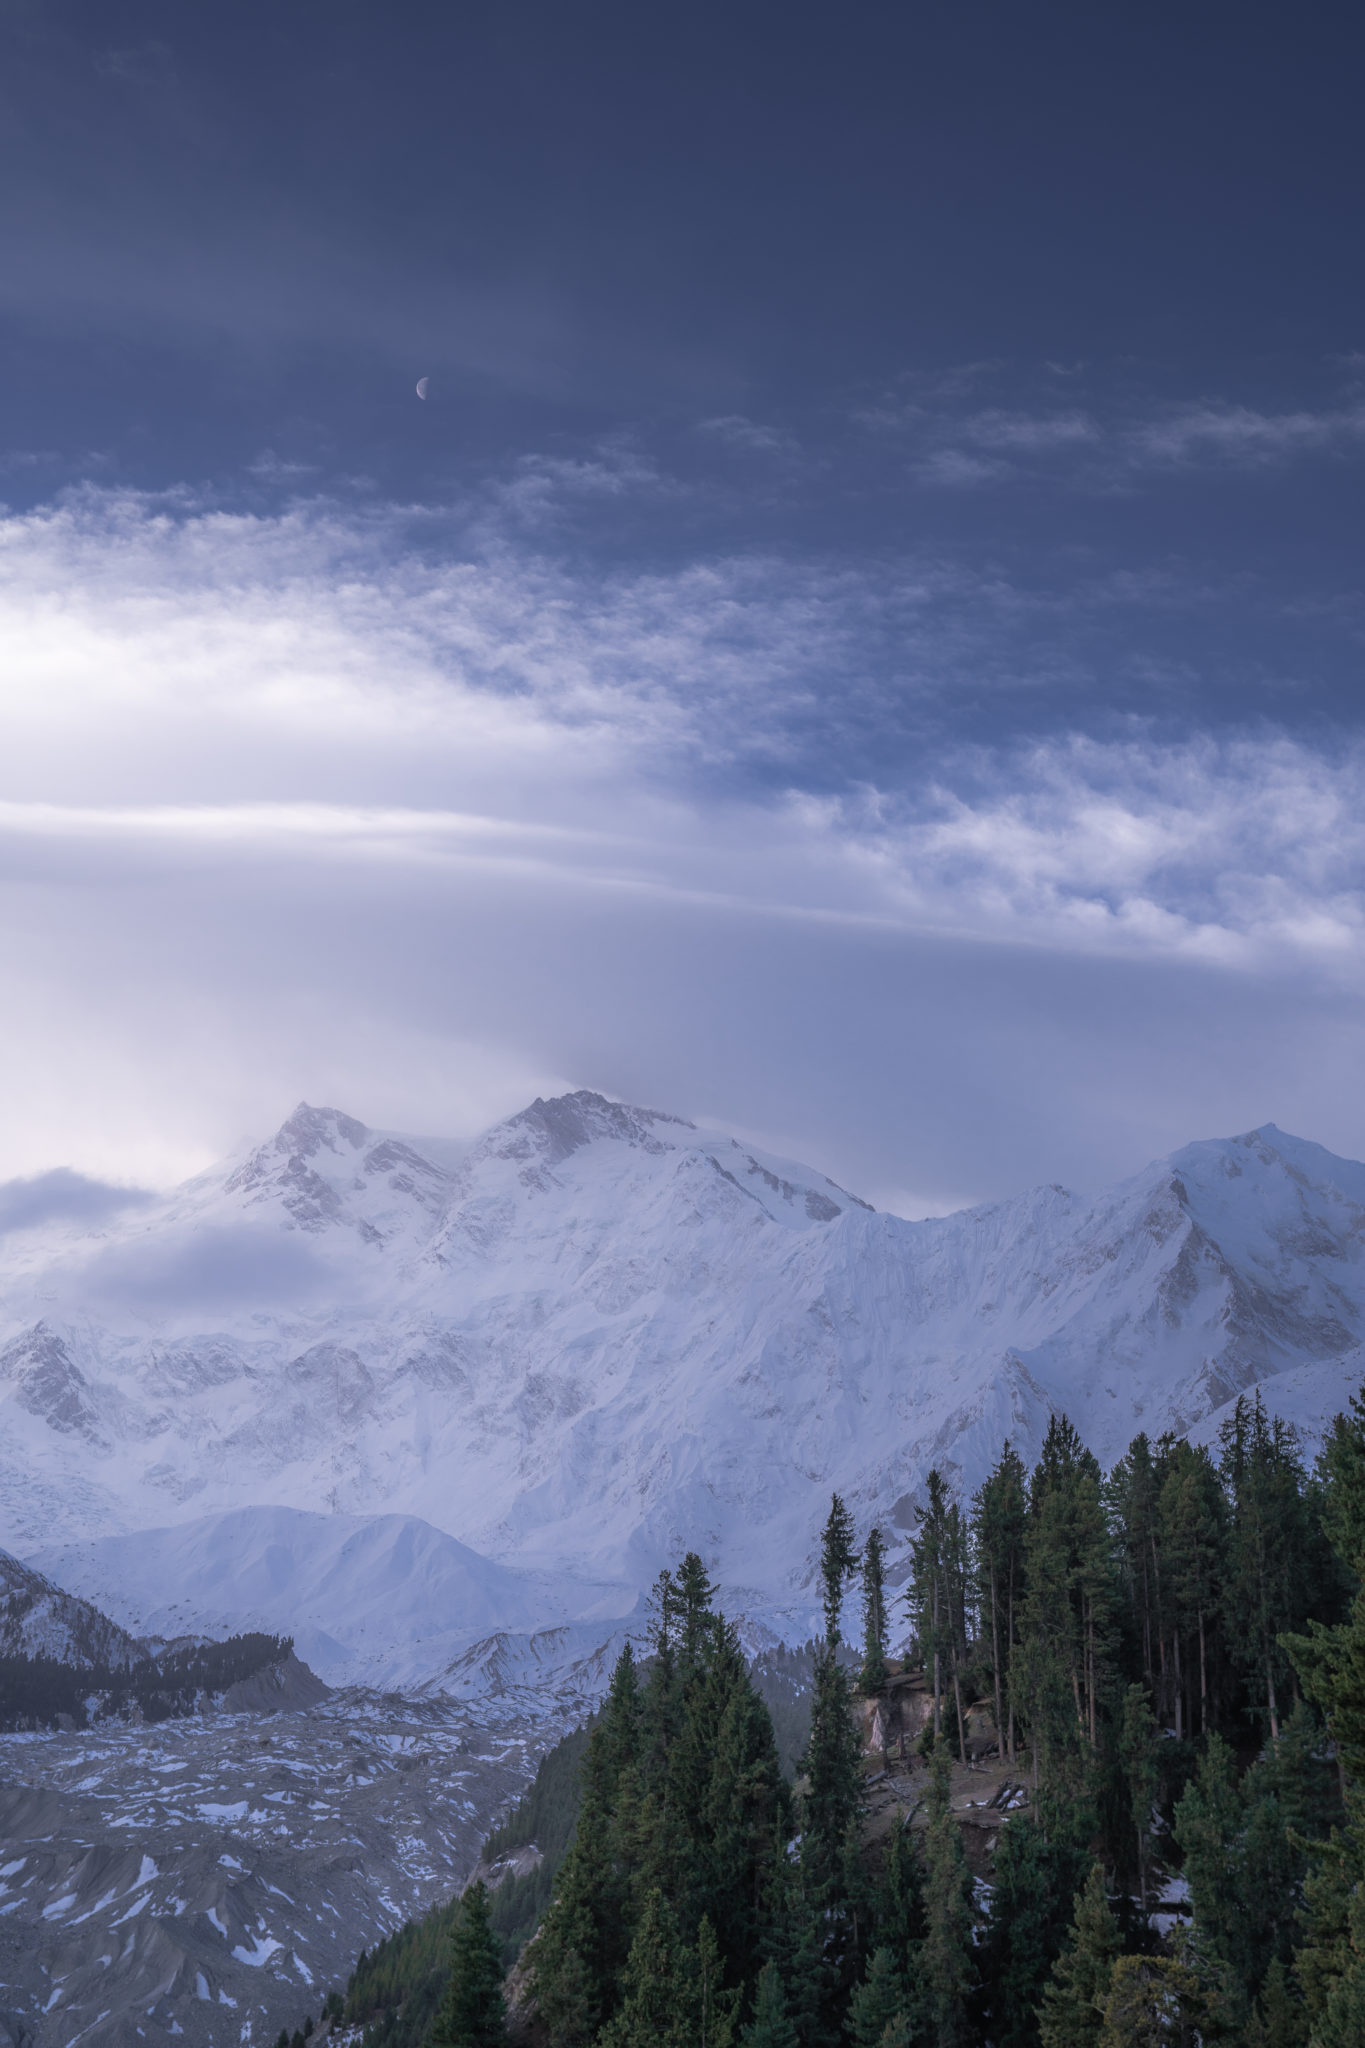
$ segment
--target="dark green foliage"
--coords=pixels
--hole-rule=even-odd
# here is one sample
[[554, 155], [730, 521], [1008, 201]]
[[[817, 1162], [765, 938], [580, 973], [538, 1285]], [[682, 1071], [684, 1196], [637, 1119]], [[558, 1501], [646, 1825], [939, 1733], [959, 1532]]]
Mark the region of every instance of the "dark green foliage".
[[1027, 1655], [1019, 1659], [1019, 1702], [1030, 1723], [1035, 1751], [1053, 1784], [1080, 1791], [1098, 1748], [1105, 1698], [1112, 1681], [1120, 1591], [1098, 1464], [1065, 1416], [1053, 1416], [1032, 1481], [1025, 1544], [1026, 1595], [1023, 1625]]
[[634, 1939], [622, 1975], [616, 2015], [600, 2036], [601, 2048], [695, 2048], [694, 2017], [695, 1978], [683, 1949], [674, 1914], [657, 1886], [646, 1893]]
[[972, 1939], [974, 1920], [973, 1889], [959, 1830], [952, 1817], [950, 1803], [950, 1760], [945, 1745], [939, 1744], [932, 1757], [928, 1824], [925, 1843], [926, 1934], [920, 1950], [925, 2014], [935, 2048], [966, 2048], [972, 2037], [969, 2009], [977, 1977]]
[[925, 1931], [924, 1873], [922, 1858], [910, 1830], [903, 1825], [894, 1832], [887, 1846], [875, 1902], [875, 1923], [879, 1941], [889, 1946], [896, 1957], [905, 1959], [923, 1938]]
[[770, 1962], [764, 1965], [757, 1979], [753, 2017], [740, 2036], [741, 2048], [799, 2048], [798, 2036], [789, 2014], [781, 1977], [775, 1965]]
[[884, 1579], [884, 1547], [880, 1530], [874, 1526], [870, 1532], [864, 1549], [862, 1566], [863, 1586], [863, 1660], [859, 1678], [860, 1689], [866, 1696], [874, 1696], [885, 1688], [889, 1675], [886, 1657], [887, 1625]]
[[448, 1986], [429, 2039], [432, 2048], [495, 2048], [504, 2039], [506, 2021], [498, 1940], [489, 1923], [487, 1891], [478, 1880], [465, 1889], [457, 1910], [452, 1936]]
[[913, 2038], [915, 2001], [905, 1978], [903, 1966], [892, 1948], [880, 1945], [871, 1955], [863, 1981], [856, 1988], [850, 2002], [846, 2033], [854, 2048], [896, 2048], [908, 2048]]
[[1321, 1755], [1323, 1735], [1307, 1708], [1299, 1707], [1284, 1728], [1280, 1739], [1243, 1775], [1238, 1775], [1232, 1751], [1216, 1734], [1211, 1736], [1198, 1774], [1175, 1808], [1174, 1835], [1184, 1855], [1184, 1869], [1205, 1951], [1228, 1968], [1249, 1999], [1256, 1994], [1273, 1959], [1287, 1965], [1305, 1902], [1304, 1884], [1310, 1867], [1309, 1842], [1324, 1833], [1335, 1812], [1335, 1774]]
[[986, 2028], [996, 2048], [1034, 2048], [1039, 2039], [1037, 2013], [1048, 1978], [1070, 1932], [1071, 1908], [1088, 1865], [1092, 1823], [1085, 1808], [1043, 1795], [1036, 1817], [1010, 1820], [1002, 1831], [995, 1857], [990, 1914], [980, 1948], [980, 1969], [985, 1991]]
[[1148, 1868], [1151, 1834], [1151, 1810], [1159, 1782], [1159, 1737], [1146, 1690], [1141, 1684], [1133, 1683], [1126, 1688], [1118, 1731], [1119, 1762], [1130, 1815], [1140, 1910], [1146, 1912], [1148, 1891]]
[[942, 1700], [945, 1686], [951, 1684], [954, 1698], [953, 1748], [960, 1754], [962, 1719], [961, 1666], [967, 1650], [968, 1527], [957, 1503], [949, 1500], [942, 1475], [935, 1468], [926, 1476], [926, 1504], [917, 1510], [917, 1533], [912, 1546], [912, 1573], [906, 1601], [923, 1663], [930, 1676], [933, 1700], [933, 1729], [936, 1738], [943, 1730]]
[[1221, 1474], [1231, 1505], [1223, 1578], [1223, 1601], [1231, 1655], [1246, 1679], [1251, 1707], [1271, 1737], [1277, 1738], [1290, 1663], [1279, 1639], [1284, 1632], [1299, 1628], [1308, 1616], [1315, 1579], [1311, 1568], [1318, 1559], [1301, 1463], [1292, 1433], [1281, 1421], [1268, 1418], [1258, 1396], [1253, 1406], [1241, 1399], [1220, 1433]]
[[1321, 1524], [1326, 1537], [1343, 1568], [1349, 1586], [1360, 1580], [1365, 1559], [1365, 1391], [1358, 1391], [1351, 1397], [1348, 1412], [1337, 1416], [1325, 1438], [1319, 1466]]
[[292, 1652], [292, 1639], [250, 1633], [211, 1643], [174, 1645], [124, 1669], [97, 1665], [74, 1666], [49, 1658], [0, 1657], [0, 1732], [55, 1727], [64, 1716], [79, 1729], [108, 1719], [132, 1719], [155, 1723], [196, 1713], [217, 1695], [283, 1661]]
[[991, 1664], [996, 1726], [1010, 1760], [1014, 1758], [1014, 1713], [1010, 1683], [1010, 1663], [1017, 1640], [1018, 1622], [1025, 1590], [1024, 1555], [1028, 1500], [1027, 1474], [1023, 1462], [1007, 1439], [996, 1467], [979, 1490], [973, 1502], [971, 1532], [975, 1561], [977, 1602], [984, 1619]]
[[731, 1993], [745, 1990], [772, 1930], [790, 1806], [769, 1716], [748, 1675], [733, 1629], [704, 1605], [711, 1593], [698, 1559], [686, 1559], [677, 1576], [665, 1575], [656, 1595], [655, 1654], [642, 1689], [629, 1650], [623, 1656], [585, 1760], [579, 1826], [531, 1959], [540, 2013], [555, 2042], [579, 2044], [606, 2026], [614, 2043], [654, 2023], [645, 1977], [648, 1968], [677, 1968], [702, 1999], [695, 2018], [720, 2045]]
[[1246, 2048], [1299, 2048], [1306, 2038], [1307, 2024], [1302, 2000], [1298, 1997], [1284, 1963], [1277, 1957], [1271, 1965], [1259, 1998], [1245, 2030]]
[[837, 1492], [832, 1497], [830, 1512], [822, 1536], [820, 1566], [825, 1622], [825, 1639], [830, 1646], [837, 1646], [840, 1638], [840, 1624], [844, 1586], [858, 1564], [858, 1554], [854, 1541], [854, 1527], [851, 1515]]
[[1108, 1902], [1102, 1864], [1093, 1864], [1083, 1889], [1076, 1897], [1073, 1921], [1063, 1953], [1055, 1963], [1038, 2011], [1041, 2048], [1095, 2048], [1100, 2036], [1115, 1963], [1121, 1948], [1118, 1928]]
[[1200, 1981], [1195, 1971], [1184, 1961], [1164, 1956], [1132, 1955], [1120, 1957], [1114, 1965], [1104, 2012], [1099, 2048], [1203, 2048], [1208, 2036], [1202, 2023], [1206, 2011]]

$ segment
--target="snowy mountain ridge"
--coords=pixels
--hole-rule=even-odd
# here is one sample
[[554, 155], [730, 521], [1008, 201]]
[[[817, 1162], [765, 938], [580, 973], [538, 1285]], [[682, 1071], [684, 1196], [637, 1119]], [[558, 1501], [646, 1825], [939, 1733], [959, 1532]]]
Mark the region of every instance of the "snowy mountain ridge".
[[[429, 1652], [433, 1671], [496, 1627], [536, 1629], [627, 1615], [661, 1564], [699, 1547], [736, 1610], [805, 1633], [812, 1538], [833, 1487], [904, 1542], [916, 1492], [933, 1462], [970, 1490], [1009, 1436], [1031, 1457], [1054, 1410], [1065, 1410], [1106, 1463], [1141, 1429], [1211, 1432], [1238, 1393], [1252, 1386], [1311, 1434], [1342, 1404], [1365, 1365], [1365, 1167], [1268, 1126], [1233, 1139], [1197, 1143], [1092, 1199], [1053, 1186], [925, 1223], [879, 1214], [820, 1174], [677, 1118], [583, 1092], [533, 1104], [466, 1147], [371, 1131], [340, 1111], [301, 1106], [269, 1140], [174, 1193], [91, 1227], [13, 1231], [0, 1246], [0, 1542], [78, 1574], [61, 1582], [112, 1591], [114, 1547], [167, 1532], [133, 1567], [140, 1621], [193, 1579], [201, 1625], [246, 1626], [224, 1608], [210, 1553], [235, 1513], [244, 1557], [288, 1556], [280, 1568], [325, 1632], [353, 1522], [386, 1517], [368, 1552], [371, 1588], [397, 1584], [427, 1557], [447, 1603]], [[390, 1623], [395, 1676], [420, 1677], [412, 1612]], [[287, 1508], [334, 1523], [276, 1545], [267, 1517]], [[157, 1603], [157, 1572], [184, 1553]]]

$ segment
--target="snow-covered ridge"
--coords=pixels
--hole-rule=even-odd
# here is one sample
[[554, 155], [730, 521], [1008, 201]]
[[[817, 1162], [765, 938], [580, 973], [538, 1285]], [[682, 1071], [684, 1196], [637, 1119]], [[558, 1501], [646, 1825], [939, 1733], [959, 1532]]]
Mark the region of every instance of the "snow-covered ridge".
[[[660, 1565], [691, 1544], [703, 1550], [732, 1608], [805, 1633], [812, 1541], [832, 1487], [903, 1536], [923, 1473], [935, 1461], [970, 1488], [1010, 1436], [1031, 1456], [1054, 1409], [1065, 1409], [1106, 1462], [1141, 1428], [1207, 1431], [1246, 1387], [1312, 1432], [1360, 1380], [1365, 1329], [1365, 1168], [1271, 1127], [1190, 1147], [1094, 1198], [1050, 1187], [921, 1224], [878, 1214], [817, 1172], [668, 1116], [581, 1092], [532, 1106], [463, 1148], [369, 1129], [340, 1111], [301, 1106], [271, 1139], [163, 1200], [108, 1216], [96, 1227], [14, 1231], [0, 1247], [0, 1542], [79, 1570], [81, 1589], [113, 1580], [113, 1542], [179, 1529], [125, 1560], [140, 1611], [174, 1595], [151, 1554], [184, 1551], [179, 1577], [221, 1626], [287, 1625], [260, 1591], [264, 1557], [277, 1551], [301, 1642], [307, 1601], [325, 1634], [344, 1554], [404, 1681], [451, 1667], [479, 1637], [626, 1617]], [[323, 1535], [272, 1547], [260, 1516], [284, 1508], [323, 1518]], [[238, 1572], [207, 1563], [231, 1515], [251, 1509]], [[420, 1653], [415, 1601], [428, 1568], [442, 1613]], [[347, 1518], [391, 1518], [363, 1541]]]
[[97, 1666], [120, 1671], [130, 1669], [147, 1655], [147, 1646], [118, 1626], [94, 1605], [67, 1592], [40, 1573], [0, 1549], [0, 1655], [49, 1659], [85, 1670]]

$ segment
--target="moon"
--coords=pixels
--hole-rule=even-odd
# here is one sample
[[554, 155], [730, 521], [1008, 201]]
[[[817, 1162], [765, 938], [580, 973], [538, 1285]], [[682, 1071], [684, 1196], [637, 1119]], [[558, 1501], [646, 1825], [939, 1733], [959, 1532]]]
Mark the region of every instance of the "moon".
[[417, 381], [416, 388], [416, 392], [419, 398], [425, 400], [427, 395], [430, 379], [428, 376], [424, 376]]

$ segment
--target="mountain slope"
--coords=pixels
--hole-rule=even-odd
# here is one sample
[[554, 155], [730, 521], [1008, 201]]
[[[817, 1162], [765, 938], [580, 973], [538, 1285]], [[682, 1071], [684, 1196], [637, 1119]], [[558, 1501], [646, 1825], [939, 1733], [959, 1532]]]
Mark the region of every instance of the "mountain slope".
[[91, 1603], [66, 1591], [6, 1552], [0, 1550], [0, 1657], [47, 1658], [85, 1671], [95, 1667], [124, 1672], [145, 1658], [147, 1649]]
[[820, 1175], [679, 1120], [582, 1093], [535, 1104], [465, 1149], [372, 1132], [340, 1112], [301, 1107], [266, 1145], [94, 1233], [12, 1236], [0, 1263], [0, 1482], [8, 1541], [32, 1552], [276, 1503], [327, 1514], [415, 1516], [501, 1564], [599, 1582], [579, 1598], [500, 1586], [524, 1625], [627, 1610], [661, 1564], [691, 1542], [703, 1549], [736, 1605], [798, 1622], [807, 1611], [810, 1543], [832, 1487], [903, 1532], [930, 1462], [974, 1485], [1008, 1433], [1031, 1455], [1055, 1407], [1068, 1411], [1104, 1460], [1117, 1456], [1137, 1428], [1196, 1427], [1247, 1386], [1283, 1384], [1306, 1423], [1337, 1406], [1359, 1375], [1365, 1326], [1365, 1169], [1272, 1128], [1190, 1147], [1092, 1200], [1051, 1186], [959, 1215], [915, 1224], [876, 1213]]

